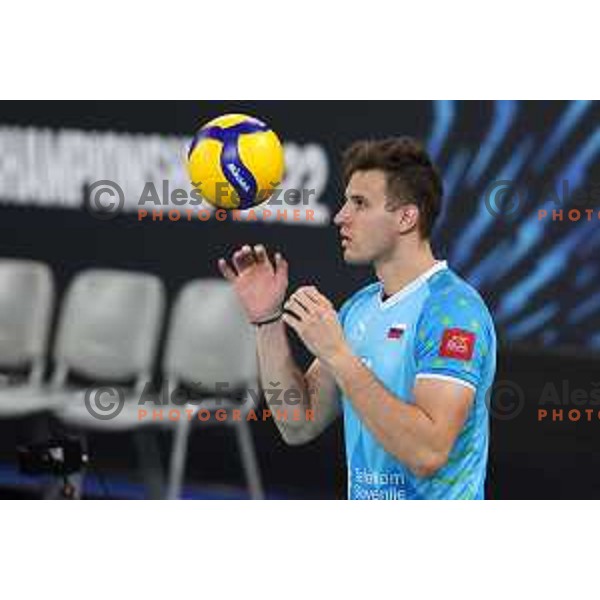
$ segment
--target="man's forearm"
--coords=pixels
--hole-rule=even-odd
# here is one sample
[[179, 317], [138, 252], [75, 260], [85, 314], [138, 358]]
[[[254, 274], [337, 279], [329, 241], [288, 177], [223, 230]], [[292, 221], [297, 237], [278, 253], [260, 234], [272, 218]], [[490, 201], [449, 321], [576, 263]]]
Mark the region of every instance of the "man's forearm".
[[[264, 393], [273, 417], [284, 439], [289, 443], [294, 443], [306, 425], [305, 416], [305, 410], [310, 408], [310, 396], [304, 375], [294, 360], [291, 351], [283, 322], [280, 320], [257, 328], [256, 335], [261, 383], [264, 390], [276, 389], [281, 392], [277, 394]], [[300, 420], [291, 419], [293, 410], [299, 414]], [[289, 400], [292, 395], [294, 399], [293, 403]]]
[[433, 465], [438, 465], [443, 459], [443, 449], [438, 447], [435, 423], [420, 407], [409, 403], [389, 392], [377, 379], [372, 372], [363, 365], [359, 358], [348, 352], [341, 353], [329, 362], [328, 366], [342, 391], [351, 402], [365, 424], [388, 452], [394, 456], [418, 476], [428, 476], [432, 474]]

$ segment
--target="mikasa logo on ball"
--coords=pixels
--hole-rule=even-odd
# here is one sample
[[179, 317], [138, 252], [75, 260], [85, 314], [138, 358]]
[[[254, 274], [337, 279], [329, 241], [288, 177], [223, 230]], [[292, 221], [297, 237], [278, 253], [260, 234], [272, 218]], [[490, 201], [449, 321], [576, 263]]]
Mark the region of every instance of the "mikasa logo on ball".
[[227, 168], [231, 173], [239, 184], [244, 190], [244, 191], [249, 192], [250, 186], [243, 177], [240, 172], [238, 167], [233, 163], [228, 163]]

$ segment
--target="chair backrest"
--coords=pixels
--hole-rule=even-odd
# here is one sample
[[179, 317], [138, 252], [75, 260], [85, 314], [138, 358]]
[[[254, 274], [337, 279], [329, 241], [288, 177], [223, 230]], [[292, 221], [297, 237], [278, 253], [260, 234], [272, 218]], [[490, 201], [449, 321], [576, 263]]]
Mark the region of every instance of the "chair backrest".
[[257, 371], [255, 338], [252, 326], [247, 321], [231, 284], [223, 280], [204, 279], [189, 281], [178, 294], [171, 316], [167, 337], [166, 351], [163, 360], [163, 372], [170, 382], [179, 381], [196, 386], [200, 382], [202, 387], [213, 388], [219, 383], [226, 384], [232, 390], [256, 381]]
[[0, 366], [4, 368], [16, 368], [27, 367], [37, 372], [38, 376], [42, 375], [54, 300], [54, 282], [52, 273], [48, 265], [37, 261], [14, 259], [0, 259]]
[[161, 280], [156, 276], [144, 273], [115, 270], [88, 270], [77, 275], [70, 285], [63, 303], [54, 354], [57, 368], [54, 379], [54, 384], [61, 384], [67, 372], [74, 372], [95, 380], [122, 380], [149, 377], [157, 347], [165, 304], [165, 291]]

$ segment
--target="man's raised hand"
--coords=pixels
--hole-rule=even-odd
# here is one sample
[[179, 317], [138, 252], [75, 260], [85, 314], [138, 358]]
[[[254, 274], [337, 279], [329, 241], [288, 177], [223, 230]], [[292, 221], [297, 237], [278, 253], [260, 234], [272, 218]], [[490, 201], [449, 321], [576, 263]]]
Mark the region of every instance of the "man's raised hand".
[[233, 253], [230, 262], [223, 258], [219, 259], [218, 264], [219, 270], [226, 279], [231, 282], [250, 321], [257, 322], [265, 320], [275, 315], [281, 309], [288, 285], [288, 263], [280, 254], [276, 252], [274, 265], [270, 259], [264, 246], [260, 245], [251, 246], [246, 245]]

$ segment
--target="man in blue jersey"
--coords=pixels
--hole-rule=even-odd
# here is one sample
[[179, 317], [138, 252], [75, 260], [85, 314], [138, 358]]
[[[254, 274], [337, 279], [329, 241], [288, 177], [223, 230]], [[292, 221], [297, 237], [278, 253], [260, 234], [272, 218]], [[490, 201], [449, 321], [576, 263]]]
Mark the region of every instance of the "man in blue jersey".
[[[251, 322], [255, 324], [261, 379], [265, 388], [275, 381], [308, 397], [314, 417], [299, 421], [275, 420], [284, 440], [290, 444], [306, 443], [320, 434], [342, 410], [348, 470], [348, 497], [354, 499], [483, 499], [488, 447], [488, 414], [485, 394], [494, 381], [496, 342], [492, 318], [478, 293], [432, 254], [429, 239], [441, 205], [442, 182], [423, 147], [411, 138], [356, 142], [344, 155], [345, 202], [333, 221], [339, 227], [344, 258], [348, 264], [372, 264], [378, 281], [361, 289], [345, 302], [339, 313], [315, 287], [301, 287], [286, 300], [288, 264], [280, 254], [272, 265], [264, 246], [244, 247], [234, 253], [230, 264], [222, 258], [218, 263], [224, 276], [232, 282]], [[302, 373], [292, 358], [285, 327], [293, 329], [316, 358], [306, 373]]]

